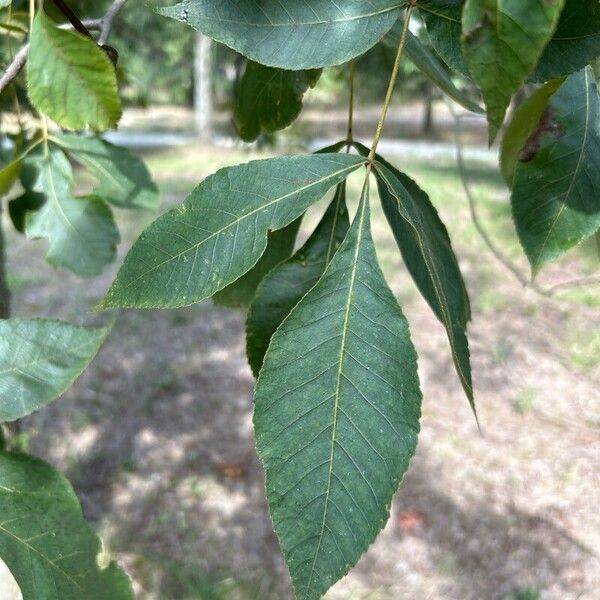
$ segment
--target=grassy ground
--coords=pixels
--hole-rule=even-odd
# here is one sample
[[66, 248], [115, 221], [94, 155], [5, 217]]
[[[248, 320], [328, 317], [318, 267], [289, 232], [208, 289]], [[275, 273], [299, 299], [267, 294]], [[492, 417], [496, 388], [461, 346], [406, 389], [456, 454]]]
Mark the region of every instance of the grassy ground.
[[[398, 252], [375, 202], [373, 227], [382, 266], [411, 324], [413, 339], [419, 352], [424, 409], [419, 451], [393, 504], [391, 521], [358, 566], [327, 595], [330, 600], [521, 600], [534, 599], [567, 600], [600, 598], [600, 526], [598, 482], [600, 410], [600, 296], [597, 289], [579, 289], [550, 301], [522, 288], [489, 254], [472, 225], [454, 164], [419, 164], [400, 158], [394, 161], [427, 190], [448, 226], [472, 297], [474, 319], [470, 329], [475, 386], [484, 435], [480, 436], [453, 370], [445, 334], [406, 274]], [[251, 425], [252, 378], [244, 357], [244, 314], [203, 303], [180, 311], [123, 312], [95, 363], [61, 401], [25, 421], [31, 449], [67, 472], [82, 500], [85, 511], [132, 576], [140, 599], [285, 600], [291, 597], [287, 576], [268, 519], [261, 471], [253, 449]], [[43, 264], [44, 245], [10, 236], [9, 261], [15, 311], [19, 316], [48, 315], [92, 323], [105, 317], [85, 313], [100, 298], [115, 274], [116, 264], [98, 279], [83, 282]], [[163, 192], [163, 210], [182, 200], [198, 181], [220, 166], [246, 161], [252, 156], [239, 150], [202, 150], [192, 147], [151, 154], [147, 158]], [[511, 221], [507, 193], [495, 168], [473, 164], [470, 177], [485, 220], [498, 244], [526, 270]], [[578, 249], [542, 275], [541, 282], [556, 282], [592, 272], [598, 265], [593, 245]], [[152, 215], [119, 214], [123, 235], [121, 257]], [[319, 206], [305, 219], [304, 237], [318, 218]], [[361, 183], [354, 177], [350, 188], [355, 202]]]

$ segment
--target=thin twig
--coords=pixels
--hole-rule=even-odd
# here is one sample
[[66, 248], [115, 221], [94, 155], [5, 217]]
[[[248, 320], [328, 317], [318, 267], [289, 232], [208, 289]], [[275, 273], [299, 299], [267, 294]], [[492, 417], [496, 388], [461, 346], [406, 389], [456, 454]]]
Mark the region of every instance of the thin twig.
[[556, 284], [548, 288], [541, 287], [528, 279], [519, 269], [494, 243], [480, 220], [477, 210], [475, 198], [468, 181], [468, 175], [462, 147], [460, 122], [462, 117], [471, 117], [475, 115], [458, 115], [451, 104], [447, 102], [448, 107], [455, 121], [455, 138], [457, 154], [457, 161], [461, 182], [468, 200], [471, 218], [474, 226], [487, 247], [495, 257], [517, 280], [524, 288], [529, 289], [546, 298], [552, 298], [558, 293], [574, 288], [600, 284], [600, 277], [577, 278]]
[[102, 19], [102, 23], [100, 35], [98, 41], [99, 45], [104, 45], [107, 43], [112, 27], [113, 22], [115, 18], [127, 2], [127, 0], [114, 0]]
[[417, 0], [409, 0], [404, 19], [403, 27], [399, 45], [383, 106], [368, 158], [369, 170], [375, 158], [378, 145], [382, 134], [397, 78], [403, 53], [406, 43], [411, 15]]
[[347, 134], [346, 139], [348, 146], [348, 152], [350, 149], [350, 147], [353, 141], [353, 130], [354, 108], [355, 82], [356, 61], [354, 60], [350, 63], [349, 84], [349, 99], [348, 122]]

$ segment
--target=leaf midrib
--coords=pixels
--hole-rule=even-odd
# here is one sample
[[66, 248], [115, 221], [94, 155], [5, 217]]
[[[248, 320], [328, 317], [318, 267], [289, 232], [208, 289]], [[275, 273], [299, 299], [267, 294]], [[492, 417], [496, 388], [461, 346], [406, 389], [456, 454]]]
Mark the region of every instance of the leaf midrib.
[[330, 179], [332, 179], [347, 171], [349, 172], [358, 168], [361, 163], [357, 163], [346, 167], [313, 182], [307, 185], [296, 189], [291, 192], [270, 201], [232, 221], [222, 228], [214, 232], [199, 242], [195, 244], [157, 264], [143, 273], [132, 279], [121, 289], [126, 290], [143, 278], [172, 261], [177, 260], [182, 256], [191, 251], [195, 251], [200, 247], [210, 240], [220, 235], [231, 227], [237, 225], [244, 220], [288, 198], [303, 192]]
[[332, 435], [327, 486], [325, 497], [323, 516], [318, 542], [310, 572], [307, 586], [307, 590], [310, 591], [321, 546], [326, 526], [333, 473], [334, 453], [337, 429], [341, 382], [343, 373], [344, 360], [346, 355], [347, 334], [358, 265], [358, 258], [362, 242], [364, 221], [368, 199], [365, 194], [362, 200], [360, 219], [357, 223], [358, 231], [354, 256], [353, 265], [348, 288], [348, 293], [340, 345], [340, 351], [338, 367], [336, 378], [336, 387], [334, 395], [334, 410], [332, 426]]
[[[233, 19], [228, 19], [209, 17], [202, 14], [202, 21], [211, 21], [219, 23], [226, 23], [258, 28], [265, 28], [310, 26], [333, 25], [377, 17], [397, 10], [406, 5], [406, 1], [402, 1], [390, 7], [381, 10], [345, 18], [317, 21], [293, 21], [285, 23], [257, 23], [246, 21], [237, 21]], [[183, 21], [188, 22], [189, 18], [188, 16]]]

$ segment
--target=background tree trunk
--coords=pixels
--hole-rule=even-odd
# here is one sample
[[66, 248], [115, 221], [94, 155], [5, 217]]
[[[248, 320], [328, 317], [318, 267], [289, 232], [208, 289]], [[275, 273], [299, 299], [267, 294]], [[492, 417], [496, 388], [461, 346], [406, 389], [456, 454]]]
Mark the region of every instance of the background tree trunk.
[[0, 319], [7, 319], [10, 315], [10, 291], [8, 287], [6, 265], [5, 245], [4, 232], [2, 218], [2, 206], [0, 203]]
[[422, 133], [428, 135], [432, 134], [434, 129], [433, 105], [434, 101], [434, 92], [432, 84], [428, 81], [423, 84], [424, 110], [422, 125]]
[[203, 141], [211, 141], [213, 136], [213, 116], [212, 93], [212, 40], [198, 32], [195, 37], [194, 52], [194, 114], [196, 131], [199, 137]]

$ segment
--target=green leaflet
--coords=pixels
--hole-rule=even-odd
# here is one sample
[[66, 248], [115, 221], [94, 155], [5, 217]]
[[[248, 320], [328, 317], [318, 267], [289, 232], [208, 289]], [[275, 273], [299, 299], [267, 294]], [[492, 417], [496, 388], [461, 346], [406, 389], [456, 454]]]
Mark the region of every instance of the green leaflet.
[[428, 35], [435, 50], [446, 64], [452, 69], [464, 75], [469, 75], [469, 71], [466, 65], [461, 46], [461, 21], [463, 5], [465, 0], [418, 0], [417, 6], [426, 26]]
[[[408, 30], [405, 51], [407, 56], [421, 72], [425, 75], [436, 85], [451, 98], [468, 110], [473, 112], [480, 113], [484, 112], [482, 108], [454, 85], [450, 75], [440, 62], [418, 38]], [[384, 43], [389, 46], [394, 48], [398, 48], [400, 41], [402, 23], [401, 19], [384, 38]]]
[[565, 0], [466, 0], [463, 12], [463, 51], [471, 74], [481, 90], [488, 113], [490, 146], [494, 141], [512, 97], [532, 73], [546, 45], [553, 35]]
[[[26, 160], [28, 167], [22, 177], [26, 187], [31, 184], [31, 191], [45, 195], [46, 201], [37, 211], [27, 213], [25, 221], [25, 231], [28, 238], [48, 238], [49, 248], [46, 258], [49, 263], [56, 267], [65, 267], [81, 277], [92, 277], [100, 274], [104, 266], [115, 259], [119, 235], [110, 208], [99, 198], [94, 196], [78, 198], [73, 195], [73, 179], [71, 165], [60, 150], [49, 148], [47, 155], [41, 154], [30, 155]], [[31, 176], [32, 182], [26, 182]]]
[[[500, 161], [502, 173], [508, 186], [512, 187], [515, 171], [518, 161], [519, 154], [527, 151], [526, 145], [529, 138], [539, 124], [542, 116], [546, 110], [550, 97], [558, 90], [564, 81], [564, 77], [549, 82], [537, 90], [518, 107], [504, 133], [501, 148]], [[535, 136], [532, 140], [535, 150]]]
[[176, 5], [156, 9], [159, 14], [184, 22], [208, 36], [232, 48], [260, 64], [294, 70], [311, 69], [340, 64], [364, 53], [378, 42], [400, 16], [401, 8], [405, 6], [407, 0], [346, 0], [342, 3], [331, 0], [288, 0], [284, 3], [272, 1], [240, 0], [184, 0]]
[[68, 152], [72, 158], [87, 168], [98, 179], [98, 184], [94, 191], [95, 195], [116, 206], [127, 209], [141, 209], [154, 210], [158, 208], [159, 202], [159, 193], [143, 161], [134, 156], [126, 149], [112, 144], [97, 137], [85, 137], [78, 134], [52, 134], [50, 140]]
[[240, 85], [240, 90], [234, 114], [234, 121], [240, 137], [247, 142], [251, 142], [257, 139], [261, 133], [273, 133], [285, 128], [293, 123], [300, 113], [305, 92], [316, 84], [321, 74], [321, 70], [299, 71], [292, 71], [264, 66], [248, 60]]
[[84, 520], [76, 497], [69, 483], [48, 465], [37, 459], [23, 455], [0, 452], [0, 557], [7, 565], [20, 587], [24, 600], [133, 600], [133, 592], [126, 574], [112, 561], [105, 569], [98, 566], [97, 558], [101, 550], [100, 541]]
[[532, 81], [541, 82], [571, 74], [582, 69], [594, 59], [600, 55], [600, 3], [596, 0], [566, 0], [562, 13], [555, 32], [544, 52], [532, 77]]
[[290, 312], [302, 298], [318, 281], [343, 240], [349, 228], [349, 221], [346, 203], [346, 185], [344, 181], [338, 187], [335, 195], [318, 226], [302, 248], [297, 251], [292, 257], [275, 268], [266, 276], [258, 289], [249, 311], [246, 324], [246, 345], [249, 364], [257, 378], [272, 336]]
[[272, 338], [256, 388], [254, 419], [257, 448], [266, 471], [266, 488], [271, 515], [299, 600], [316, 600], [349, 570], [375, 538], [388, 519], [391, 500], [415, 450], [419, 425], [421, 397], [417, 372], [416, 356], [404, 317], [379, 268], [370, 232], [368, 192], [364, 194], [351, 229], [320, 280], [292, 311]]
[[513, 215], [519, 237], [532, 266], [533, 275], [537, 274], [544, 264], [555, 259], [583, 240], [595, 234], [600, 227], [600, 105], [598, 90], [591, 67], [570, 76], [549, 102], [549, 121], [538, 131], [538, 142], [531, 152], [527, 162], [519, 161], [515, 171], [512, 196]]
[[27, 68], [27, 81], [29, 97], [34, 107], [64, 128], [79, 130], [88, 126], [95, 130], [105, 130], [115, 126], [121, 115], [121, 109], [114, 67], [104, 52], [94, 41], [74, 32], [62, 30], [41, 10], [36, 15], [31, 32]]
[[253, 267], [266, 249], [268, 232], [283, 228], [303, 214], [310, 205], [324, 196], [328, 189], [344, 180], [365, 161], [361, 157], [335, 154], [316, 154], [312, 155], [273, 158], [222, 169], [202, 182], [188, 197], [181, 207], [173, 210], [158, 219], [141, 235], [127, 256], [101, 307], [169, 308], [189, 305], [211, 296], [239, 278]]
[[215, 303], [234, 308], [244, 308], [250, 305], [263, 278], [275, 267], [280, 263], [290, 257], [294, 249], [295, 242], [302, 219], [302, 216], [282, 229], [269, 233], [267, 245], [265, 252], [251, 270], [236, 281], [214, 295], [213, 299]]
[[476, 415], [472, 382], [469, 347], [466, 332], [471, 315], [468, 293], [446, 229], [427, 195], [415, 182], [378, 156], [375, 170], [383, 209], [407, 267], [423, 296], [446, 329], [456, 370], [473, 411]]
[[22, 156], [5, 165], [0, 171], [0, 198], [9, 193], [17, 179], [18, 179], [22, 164]]
[[61, 395], [80, 375], [96, 354], [109, 332], [109, 328], [91, 329], [75, 326], [59, 321], [36, 319], [16, 319], [0, 320], [0, 422], [13, 421], [32, 413]]

